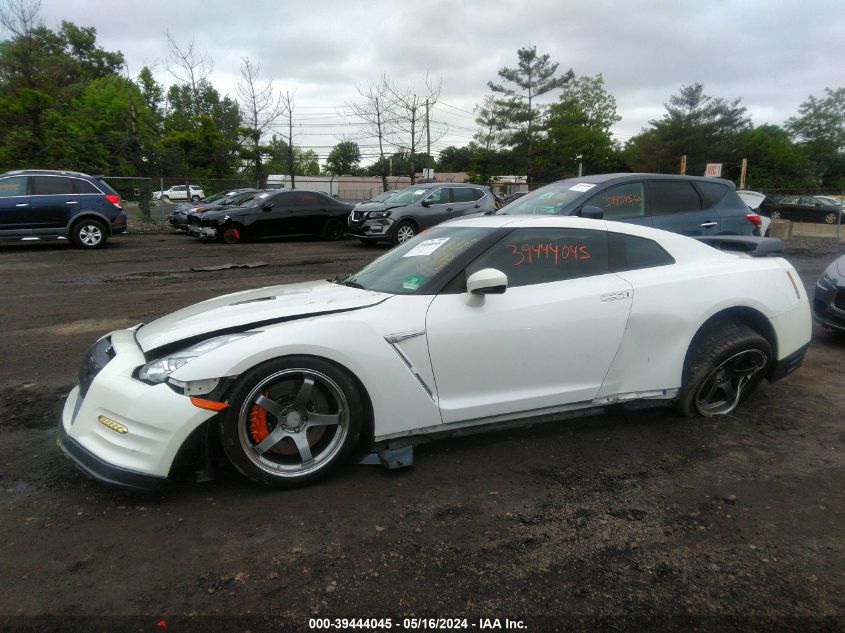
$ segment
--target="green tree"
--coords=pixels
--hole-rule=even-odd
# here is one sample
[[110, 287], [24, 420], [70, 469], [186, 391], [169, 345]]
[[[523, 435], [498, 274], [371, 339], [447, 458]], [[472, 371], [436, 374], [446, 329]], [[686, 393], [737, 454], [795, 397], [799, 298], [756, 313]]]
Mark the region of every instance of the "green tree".
[[507, 83], [498, 84], [488, 81], [488, 88], [494, 93], [502, 96], [496, 100], [496, 105], [502, 121], [501, 128], [507, 130], [503, 140], [507, 146], [524, 146], [526, 172], [530, 182], [532, 177], [533, 161], [533, 147], [541, 133], [543, 116], [545, 108], [536, 99], [554, 90], [562, 88], [575, 76], [571, 69], [561, 76], [557, 75], [558, 63], [551, 63], [548, 54], [537, 55], [536, 46], [528, 48], [519, 48], [518, 53], [518, 64], [516, 68], [503, 67], [498, 72], [499, 77]]
[[546, 122], [547, 134], [539, 143], [537, 175], [541, 180], [550, 181], [577, 174], [580, 168], [583, 173], [599, 173], [620, 170], [619, 149], [610, 132], [611, 127], [622, 118], [617, 115], [615, 99], [605, 90], [602, 75], [592, 76], [582, 76], [566, 85], [558, 102], [550, 105]]
[[467, 172], [471, 170], [472, 148], [468, 147], [460, 147], [450, 146], [443, 149], [440, 153], [436, 169], [440, 172]]
[[811, 96], [800, 106], [797, 116], [790, 118], [786, 124], [787, 128], [805, 152], [813, 168], [817, 184], [829, 187], [835, 186], [840, 187], [845, 186], [845, 88], [831, 89], [826, 87], [824, 98], [818, 98]]
[[706, 95], [701, 84], [697, 83], [689, 86], [682, 86], [678, 94], [670, 97], [669, 103], [665, 104], [667, 112], [660, 120], [649, 121], [650, 127], [628, 141], [625, 152], [625, 159], [635, 171], [662, 172], [678, 172], [681, 155], [687, 155], [687, 174], [703, 175], [707, 162], [720, 162], [725, 164], [724, 177], [737, 178], [741, 157], [737, 152], [736, 139], [739, 134], [751, 127], [750, 119], [746, 115], [746, 108], [740, 106], [741, 98], [731, 101]]
[[316, 176], [320, 175], [320, 169], [318, 155], [312, 150], [303, 150], [299, 148], [294, 148], [293, 152], [294, 160], [295, 174], [303, 176]]
[[816, 183], [812, 164], [801, 147], [792, 142], [788, 131], [776, 125], [764, 125], [741, 132], [737, 138], [738, 152], [748, 160], [747, 187], [753, 189], [793, 189], [809, 187]]
[[350, 141], [343, 141], [334, 146], [329, 154], [326, 161], [326, 172], [335, 175], [352, 174], [357, 172], [361, 157], [360, 149], [357, 143]]

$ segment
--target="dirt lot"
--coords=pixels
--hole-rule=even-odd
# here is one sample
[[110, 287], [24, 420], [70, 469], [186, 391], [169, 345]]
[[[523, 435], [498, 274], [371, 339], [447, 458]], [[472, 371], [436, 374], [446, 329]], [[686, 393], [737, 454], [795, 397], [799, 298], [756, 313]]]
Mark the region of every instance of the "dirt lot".
[[[417, 449], [415, 467], [393, 473], [374, 466], [347, 466], [325, 483], [292, 492], [271, 492], [246, 483], [234, 472], [222, 471], [217, 481], [199, 484], [185, 478], [154, 496], [131, 495], [87, 480], [55, 447], [54, 435], [61, 401], [73, 382], [84, 351], [98, 335], [218, 294], [254, 286], [330, 277], [359, 267], [380, 252], [351, 242], [288, 241], [230, 247], [199, 243], [176, 233], [120, 236], [101, 252], [81, 252], [60, 244], [0, 245], [0, 277], [4, 286], [0, 340], [0, 487], [0, 630], [309, 630], [308, 617], [393, 618], [393, 630], [403, 630], [403, 617], [468, 617], [468, 628], [482, 628], [482, 618], [522, 619], [529, 630], [580, 628], [710, 630], [841, 630], [845, 622], [845, 522], [843, 506], [845, 428], [845, 339], [816, 328], [804, 368], [779, 383], [764, 386], [735, 414], [712, 420], [684, 420], [663, 409], [605, 416], [431, 444]], [[808, 289], [842, 247], [831, 240], [794, 241], [787, 252]], [[267, 266], [214, 271], [193, 269], [235, 263]], [[132, 620], [79, 616], [137, 616]]]

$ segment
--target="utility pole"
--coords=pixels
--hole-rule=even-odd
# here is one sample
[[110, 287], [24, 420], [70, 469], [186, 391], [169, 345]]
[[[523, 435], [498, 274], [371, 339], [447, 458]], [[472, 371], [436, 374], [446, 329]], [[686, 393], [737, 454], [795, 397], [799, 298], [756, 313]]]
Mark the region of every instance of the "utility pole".
[[747, 170], [747, 158], [742, 158], [741, 169], [740, 182], [739, 189], [745, 189]]
[[680, 161], [680, 172], [679, 170], [680, 175], [685, 175], [686, 173], [687, 161], [687, 155], [682, 155]]
[[428, 96], [425, 101], [426, 130], [427, 144], [427, 156], [426, 167], [431, 168], [431, 146], [430, 131], [429, 108], [429, 101]]

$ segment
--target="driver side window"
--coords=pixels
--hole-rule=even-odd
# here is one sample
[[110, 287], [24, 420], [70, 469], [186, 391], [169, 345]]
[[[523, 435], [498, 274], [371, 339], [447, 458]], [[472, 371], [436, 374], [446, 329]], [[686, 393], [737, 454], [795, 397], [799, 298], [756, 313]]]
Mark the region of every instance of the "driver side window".
[[524, 228], [515, 230], [492, 246], [467, 267], [463, 281], [471, 274], [484, 268], [494, 268], [503, 272], [508, 276], [508, 287], [515, 287], [560, 281], [609, 273], [607, 237], [605, 232], [585, 229]]
[[597, 194], [588, 200], [585, 204], [599, 207], [604, 211], [603, 220], [615, 220], [628, 218], [641, 217], [645, 215], [643, 182], [633, 182], [612, 187]]
[[442, 187], [437, 189], [436, 189], [430, 194], [426, 200], [429, 204], [442, 204], [450, 202], [449, 188]]

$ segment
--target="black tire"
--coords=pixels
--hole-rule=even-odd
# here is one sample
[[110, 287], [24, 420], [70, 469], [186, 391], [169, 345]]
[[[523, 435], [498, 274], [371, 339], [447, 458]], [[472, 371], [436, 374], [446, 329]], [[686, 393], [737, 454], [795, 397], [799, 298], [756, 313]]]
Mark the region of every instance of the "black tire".
[[772, 359], [772, 350], [768, 341], [754, 330], [733, 318], [726, 318], [714, 322], [694, 338], [686, 363], [682, 387], [676, 405], [678, 412], [687, 417], [720, 415], [730, 413], [754, 391], [764, 377]]
[[236, 383], [229, 399], [231, 406], [220, 417], [220, 431], [223, 448], [231, 463], [246, 477], [264, 485], [280, 488], [291, 488], [309, 484], [321, 479], [348, 460], [358, 441], [364, 421], [364, 404], [354, 382], [346, 372], [319, 357], [291, 356], [266, 362], [243, 374]]
[[108, 230], [106, 226], [102, 221], [94, 219], [83, 219], [74, 224], [71, 229], [70, 234], [71, 239], [76, 247], [86, 249], [95, 249], [104, 247], [108, 239]]
[[196, 202], [200, 200], [200, 198], [198, 195], [194, 195], [191, 197], [191, 201], [194, 202]]
[[825, 224], [836, 224], [838, 213], [834, 212], [826, 213], [823, 219]]
[[417, 234], [418, 230], [416, 226], [411, 222], [407, 220], [402, 220], [394, 228], [392, 238], [392, 242], [394, 246], [405, 242], [413, 238]]
[[336, 241], [342, 239], [345, 232], [345, 227], [342, 221], [337, 218], [328, 218], [324, 224], [321, 231], [321, 239], [329, 241]]
[[246, 241], [245, 229], [239, 225], [230, 225], [223, 228], [220, 238], [225, 244], [237, 244]]
[[782, 213], [779, 211], [770, 211], [770, 218], [773, 220], [778, 220], [782, 219]]

